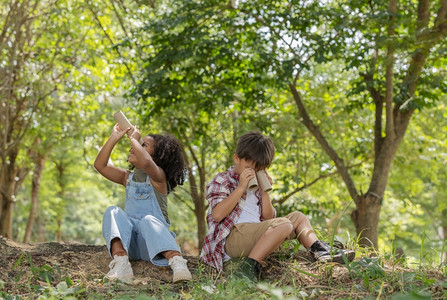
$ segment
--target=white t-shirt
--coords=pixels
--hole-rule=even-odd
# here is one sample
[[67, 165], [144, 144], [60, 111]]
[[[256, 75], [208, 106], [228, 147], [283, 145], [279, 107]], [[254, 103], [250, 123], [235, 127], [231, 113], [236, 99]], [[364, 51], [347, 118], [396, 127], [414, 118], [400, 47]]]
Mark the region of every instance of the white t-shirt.
[[235, 224], [244, 223], [259, 223], [260, 221], [260, 212], [258, 204], [258, 199], [253, 191], [248, 190], [247, 193], [246, 200], [239, 217]]
[[[240, 215], [238, 219], [235, 223], [235, 224], [244, 223], [259, 223], [260, 221], [260, 212], [258, 204], [258, 200], [253, 191], [247, 190], [247, 194], [245, 203], [243, 207]], [[225, 253], [223, 261], [227, 261], [232, 258], [225, 252]]]

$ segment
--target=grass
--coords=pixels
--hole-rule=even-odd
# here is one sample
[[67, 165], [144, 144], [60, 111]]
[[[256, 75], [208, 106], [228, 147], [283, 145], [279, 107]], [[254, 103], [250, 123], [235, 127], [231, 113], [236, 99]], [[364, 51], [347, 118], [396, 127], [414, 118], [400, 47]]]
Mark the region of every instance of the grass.
[[181, 284], [170, 284], [150, 279], [132, 284], [126, 284], [119, 282], [110, 282], [103, 276], [93, 276], [89, 274], [68, 274], [56, 265], [35, 265], [30, 254], [23, 251], [11, 268], [7, 278], [0, 281], [0, 299], [75, 299], [82, 298], [105, 299], [266, 299], [326, 299], [330, 298], [345, 299], [447, 299], [447, 274], [446, 265], [435, 266], [423, 263], [424, 252], [416, 265], [410, 266], [406, 259], [393, 254], [369, 253], [357, 247], [357, 259], [345, 266], [330, 263], [324, 264], [306, 261], [306, 257], [296, 257], [297, 243], [289, 242], [262, 264], [263, 281], [258, 284], [236, 280], [231, 275], [231, 270], [224, 274], [216, 272], [201, 264], [193, 270], [193, 281]]

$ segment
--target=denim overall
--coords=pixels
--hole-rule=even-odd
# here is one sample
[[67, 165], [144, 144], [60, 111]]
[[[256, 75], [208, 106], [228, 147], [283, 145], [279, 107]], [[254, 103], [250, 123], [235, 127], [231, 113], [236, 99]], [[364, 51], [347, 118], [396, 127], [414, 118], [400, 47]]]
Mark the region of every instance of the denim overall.
[[175, 234], [169, 230], [170, 224], [165, 220], [155, 195], [154, 189], [147, 175], [146, 182], [138, 182], [132, 181], [133, 173], [130, 173], [126, 186], [126, 197], [125, 212], [117, 206], [112, 206], [107, 209], [104, 215], [102, 227], [103, 235], [106, 241], [107, 247], [111, 256], [111, 241], [115, 238], [119, 238], [130, 258], [134, 260], [142, 260], [149, 261], [158, 266], [168, 266], [168, 260], [160, 253], [169, 250], [181, 252], [175, 240]]

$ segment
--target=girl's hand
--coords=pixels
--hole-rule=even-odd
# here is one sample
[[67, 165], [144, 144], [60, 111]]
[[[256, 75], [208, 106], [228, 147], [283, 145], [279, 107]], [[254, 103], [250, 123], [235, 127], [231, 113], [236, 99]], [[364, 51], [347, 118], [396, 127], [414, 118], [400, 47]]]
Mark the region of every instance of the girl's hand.
[[129, 134], [129, 139], [135, 138], [138, 142], [141, 138], [141, 134], [140, 131], [135, 127], [137, 126], [133, 126], [133, 128], [132, 128], [130, 133]]
[[118, 139], [118, 140], [122, 138], [130, 129], [130, 128], [125, 129], [127, 130], [120, 129], [122, 128], [118, 125], [120, 124], [116, 124], [113, 128], [112, 135], [114, 137]]
[[240, 187], [244, 189], [245, 190], [247, 189], [249, 181], [256, 176], [255, 172], [254, 170], [250, 168], [246, 168], [245, 171], [244, 169], [240, 175], [240, 178], [238, 187]]

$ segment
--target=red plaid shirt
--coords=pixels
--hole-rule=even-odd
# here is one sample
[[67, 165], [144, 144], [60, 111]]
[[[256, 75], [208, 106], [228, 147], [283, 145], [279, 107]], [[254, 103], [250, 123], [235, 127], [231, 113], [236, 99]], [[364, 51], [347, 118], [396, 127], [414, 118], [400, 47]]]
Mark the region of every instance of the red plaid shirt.
[[[227, 198], [235, 190], [238, 185], [240, 175], [234, 171], [234, 167], [230, 167], [226, 172], [220, 173], [206, 186], [206, 197], [209, 202], [209, 208], [206, 219], [208, 224], [209, 230], [204, 242], [200, 257], [203, 262], [219, 270], [221, 270], [223, 266], [223, 259], [225, 255], [224, 247], [226, 239], [235, 223], [238, 219], [245, 203], [247, 193], [244, 192], [237, 204], [229, 214], [224, 219], [219, 222], [215, 222], [212, 216], [212, 209], [223, 200]], [[260, 221], [263, 221], [262, 214], [262, 200], [259, 190], [255, 192], [255, 194], [259, 201], [258, 203], [260, 216]]]

